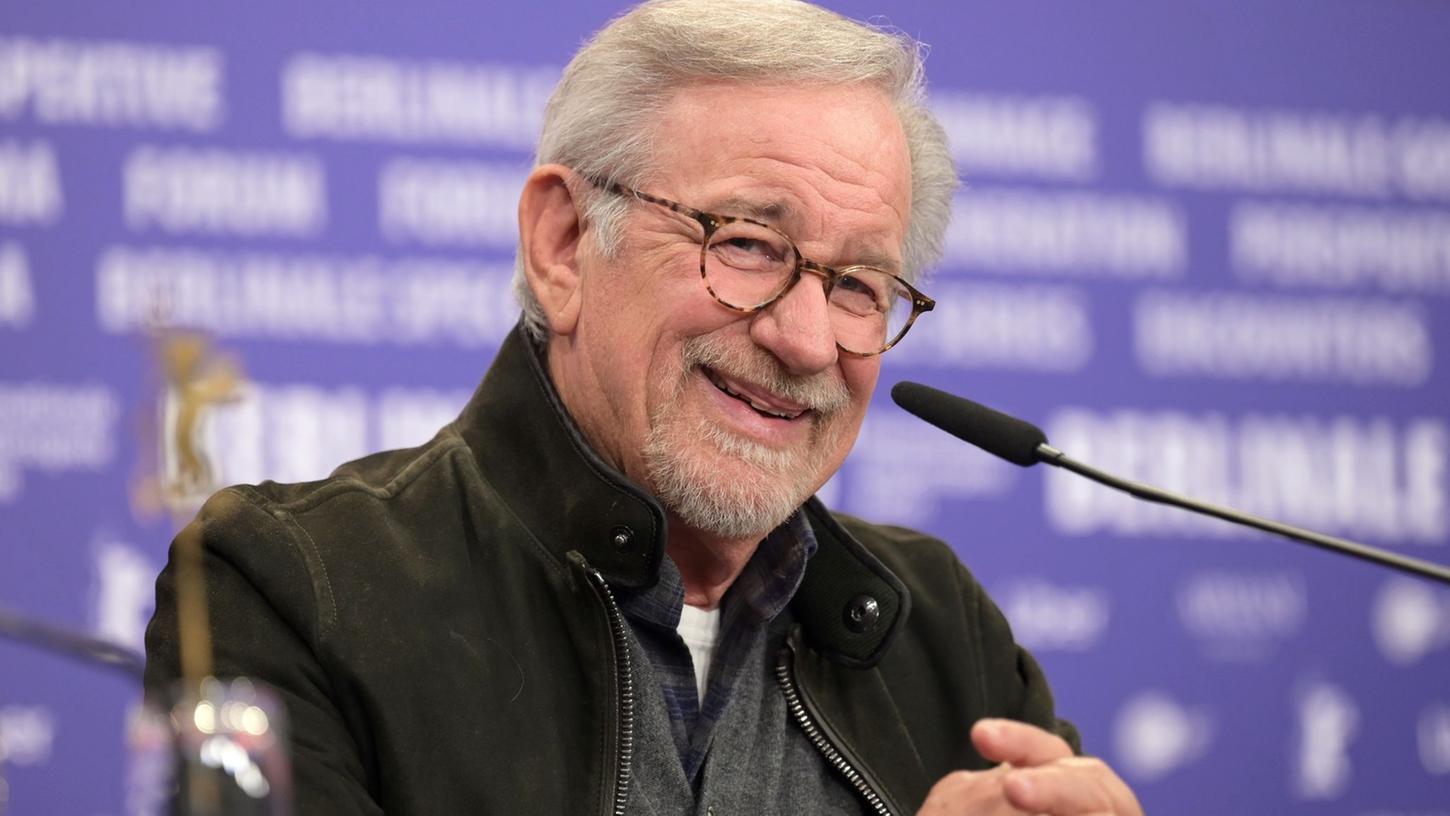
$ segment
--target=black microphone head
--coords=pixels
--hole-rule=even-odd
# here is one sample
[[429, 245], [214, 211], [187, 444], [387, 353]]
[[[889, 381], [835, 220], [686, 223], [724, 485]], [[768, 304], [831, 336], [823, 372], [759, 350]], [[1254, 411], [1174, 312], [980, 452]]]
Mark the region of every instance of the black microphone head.
[[961, 397], [919, 383], [900, 381], [892, 388], [891, 395], [896, 404], [905, 410], [947, 432], [1010, 462], [1023, 466], [1029, 466], [1038, 463], [1037, 447], [1047, 441], [1044, 432], [1032, 424]]

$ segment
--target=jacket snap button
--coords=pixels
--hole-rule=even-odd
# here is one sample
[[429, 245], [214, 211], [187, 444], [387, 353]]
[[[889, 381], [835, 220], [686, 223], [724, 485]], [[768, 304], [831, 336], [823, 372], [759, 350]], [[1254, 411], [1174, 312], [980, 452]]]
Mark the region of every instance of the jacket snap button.
[[611, 542], [615, 548], [621, 550], [625, 549], [631, 545], [634, 539], [634, 531], [629, 527], [624, 525], [620, 525], [613, 528], [611, 532]]
[[863, 633], [873, 628], [880, 619], [880, 609], [878, 601], [872, 596], [863, 594], [855, 597], [847, 605], [844, 617], [847, 628], [856, 633]]

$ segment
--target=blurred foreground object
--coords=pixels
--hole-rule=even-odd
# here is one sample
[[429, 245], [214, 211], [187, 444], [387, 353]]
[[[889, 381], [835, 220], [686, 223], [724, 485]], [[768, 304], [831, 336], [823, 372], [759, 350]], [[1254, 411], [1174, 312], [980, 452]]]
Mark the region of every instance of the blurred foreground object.
[[227, 681], [206, 677], [197, 688], [181, 688], [168, 712], [149, 704], [132, 724], [130, 737], [131, 763], [127, 781], [126, 812], [132, 816], [158, 816], [169, 813], [191, 816], [291, 816], [291, 784], [285, 709], [274, 693], [243, 677]]

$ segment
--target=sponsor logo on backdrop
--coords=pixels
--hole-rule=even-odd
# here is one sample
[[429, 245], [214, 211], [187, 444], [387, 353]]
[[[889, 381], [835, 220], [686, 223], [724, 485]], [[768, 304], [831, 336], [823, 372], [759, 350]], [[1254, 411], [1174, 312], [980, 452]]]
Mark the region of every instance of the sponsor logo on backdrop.
[[214, 148], [166, 147], [146, 145], [133, 149], [125, 158], [122, 170], [124, 220], [129, 229], [138, 232], [155, 231], [168, 234], [201, 234], [242, 236], [312, 237], [322, 232], [327, 222], [327, 184], [322, 162], [314, 156], [294, 153], [243, 151]]
[[[1248, 414], [1231, 419], [1222, 415], [1171, 411], [1107, 410], [1071, 407], [1055, 411], [1045, 428], [1054, 445], [1074, 457], [1114, 473], [1255, 514], [1329, 533], [1393, 543], [1443, 545], [1450, 536], [1450, 466], [1450, 438], [1444, 420], [1425, 418], [1402, 420], [1344, 415], [1325, 417]], [[1055, 530], [1072, 536], [1089, 534], [1218, 536], [1258, 534], [1224, 522], [1141, 501], [1068, 474], [1048, 472], [1044, 495], [1048, 519]]]
[[436, 258], [398, 258], [212, 250], [199, 248], [110, 246], [102, 250], [96, 266], [96, 312], [99, 326], [108, 333], [131, 333], [160, 326], [200, 330], [221, 337], [368, 346], [438, 344], [469, 348], [497, 346], [518, 319], [519, 308], [511, 293], [512, 265]]
[[944, 502], [993, 498], [1005, 494], [1019, 477], [1017, 468], [985, 453], [975, 452], [922, 425], [915, 417], [883, 406], [867, 416], [848, 462], [843, 489], [845, 496], [843, 509], [881, 522], [925, 526]]
[[1203, 757], [1215, 736], [1215, 722], [1207, 709], [1183, 705], [1165, 692], [1157, 690], [1145, 690], [1129, 698], [1119, 709], [1115, 719], [1113, 734], [1116, 764], [1129, 779], [1141, 782], [1154, 781]]
[[1015, 640], [1035, 652], [1061, 651], [1078, 652], [1090, 650], [1100, 642], [1110, 622], [1111, 598], [1106, 590], [1095, 587], [1060, 585], [1038, 578], [1026, 578], [1008, 583], [993, 594], [1011, 625]]
[[22, 245], [12, 241], [0, 242], [0, 327], [23, 329], [30, 325], [36, 311], [36, 300], [31, 280], [27, 255]]
[[106, 536], [100, 536], [93, 547], [93, 570], [90, 603], [92, 630], [95, 636], [140, 651], [144, 650], [144, 631], [154, 607], [154, 581], [162, 566], [152, 562], [134, 547]]
[[1189, 377], [1410, 387], [1424, 384], [1434, 368], [1434, 352], [1427, 315], [1420, 303], [1324, 297], [1299, 298], [1220, 292], [1182, 293], [1148, 289], [1136, 297], [1133, 308], [1133, 349], [1140, 369], [1156, 377]]
[[1045, 273], [1073, 277], [1090, 276], [1124, 279], [1176, 280], [1181, 277], [1187, 262], [1187, 221], [1181, 209], [1168, 198], [1133, 194], [978, 187], [954, 200], [952, 219], [944, 240], [943, 264], [1017, 275]]
[[119, 404], [113, 389], [97, 384], [68, 384], [32, 381], [28, 382], [0, 382], [0, 504], [16, 500], [22, 493], [26, 470], [50, 475], [69, 473], [101, 473], [114, 459]]
[[1276, 191], [1381, 198], [1397, 195], [1413, 200], [1450, 201], [1450, 121], [1430, 117], [1389, 120], [1372, 113], [1317, 113], [1278, 109], [1256, 110], [1223, 106], [1159, 102], [1146, 106], [1142, 120], [1144, 163], [1152, 180], [1165, 186], [1268, 192]]
[[1374, 640], [1381, 654], [1388, 662], [1400, 666], [1414, 665], [1432, 653], [1450, 646], [1450, 594], [1435, 589], [1420, 581], [1396, 577], [1384, 582], [1374, 600], [1371, 624]]
[[378, 173], [378, 228], [383, 237], [394, 243], [413, 243], [429, 246], [487, 246], [512, 250], [518, 243], [518, 202], [528, 170], [526, 162], [445, 161], [406, 157], [388, 160]]
[[309, 385], [267, 385], [252, 382], [233, 401], [212, 411], [208, 422], [200, 430], [198, 447], [216, 467], [218, 484], [252, 483], [271, 478], [281, 482], [304, 482], [325, 477], [337, 464], [368, 454], [366, 394], [359, 388], [347, 387], [332, 389]]
[[50, 226], [63, 215], [63, 196], [58, 161], [51, 145], [43, 141], [22, 142], [14, 140], [0, 141], [0, 224]]
[[1179, 585], [1175, 597], [1175, 606], [1180, 623], [1195, 639], [1204, 655], [1210, 659], [1231, 662], [1259, 662], [1273, 657], [1280, 647], [1303, 629], [1307, 615], [1307, 586], [1301, 574], [1294, 572], [1214, 572], [1194, 574]]
[[556, 67], [407, 60], [376, 56], [302, 53], [290, 57], [282, 68], [282, 121], [287, 132], [296, 137], [488, 146], [531, 150], [541, 127], [544, 105], [560, 73]]
[[1375, 209], [1245, 201], [1233, 206], [1228, 225], [1229, 253], [1236, 277], [1247, 284], [1266, 283], [1281, 287], [1314, 287], [1330, 289], [1372, 289], [1390, 293], [1435, 295], [1450, 292], [1450, 212], [1385, 207]]
[[0, 118], [15, 119], [28, 113], [41, 124], [88, 125], [102, 127], [156, 127], [201, 132], [215, 130], [225, 120], [224, 63], [221, 52], [215, 49], [117, 41], [96, 41], [0, 37]]
[[454, 419], [470, 395], [465, 391], [394, 388], [373, 395], [358, 387], [327, 388], [300, 384], [266, 384], [253, 382], [244, 387], [233, 401], [215, 407], [197, 431], [197, 449], [212, 465], [216, 484], [253, 483], [269, 479], [290, 483], [323, 478], [341, 463], [380, 449], [418, 445], [432, 437], [441, 427]]
[[30, 766], [47, 764], [51, 756], [56, 732], [54, 717], [50, 709], [44, 706], [7, 705], [0, 708], [0, 765]]
[[[192, 512], [217, 488], [229, 484], [267, 481], [298, 482], [322, 478], [341, 463], [373, 451], [421, 444], [456, 417], [470, 394], [466, 391], [390, 388], [372, 395], [357, 387], [326, 388], [303, 384], [263, 384], [246, 380], [239, 361], [201, 335], [163, 332], [157, 337], [157, 360], [164, 382], [155, 407], [154, 456], [148, 457], [145, 441], [133, 498], [142, 517], [167, 508], [184, 516]], [[134, 582], [157, 571], [123, 544], [103, 543], [98, 548], [97, 626], [113, 629], [118, 639], [136, 636]]]
[[1351, 697], [1338, 686], [1322, 681], [1313, 681], [1302, 686], [1295, 695], [1294, 708], [1297, 723], [1296, 738], [1292, 760], [1292, 789], [1297, 797], [1306, 800], [1330, 800], [1339, 798], [1347, 789], [1352, 779], [1353, 769], [1349, 754], [1351, 745], [1359, 730], [1360, 709]]
[[1417, 722], [1417, 741], [1421, 763], [1427, 772], [1434, 775], [1450, 775], [1450, 704], [1440, 703], [1433, 703], [1423, 710]]
[[1086, 98], [1075, 96], [1040, 96], [972, 93], [950, 90], [934, 90], [929, 104], [947, 133], [952, 154], [962, 175], [974, 179], [980, 172], [1078, 182], [1099, 176], [1098, 111]]
[[938, 303], [930, 319], [914, 324], [910, 340], [892, 349], [890, 365], [958, 369], [981, 368], [1065, 372], [1081, 370], [1092, 360], [1095, 344], [1095, 331], [1086, 294], [1079, 289], [1060, 286], [943, 282], [930, 287]]

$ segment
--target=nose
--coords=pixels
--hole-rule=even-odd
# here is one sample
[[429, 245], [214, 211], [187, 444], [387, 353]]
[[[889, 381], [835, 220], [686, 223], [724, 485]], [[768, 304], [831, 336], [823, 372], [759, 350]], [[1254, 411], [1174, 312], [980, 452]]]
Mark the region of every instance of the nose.
[[795, 285], [775, 302], [753, 316], [750, 327], [750, 336], [755, 343], [775, 356], [791, 374], [810, 375], [827, 369], [836, 364], [838, 352], [823, 280], [813, 274], [805, 274]]

